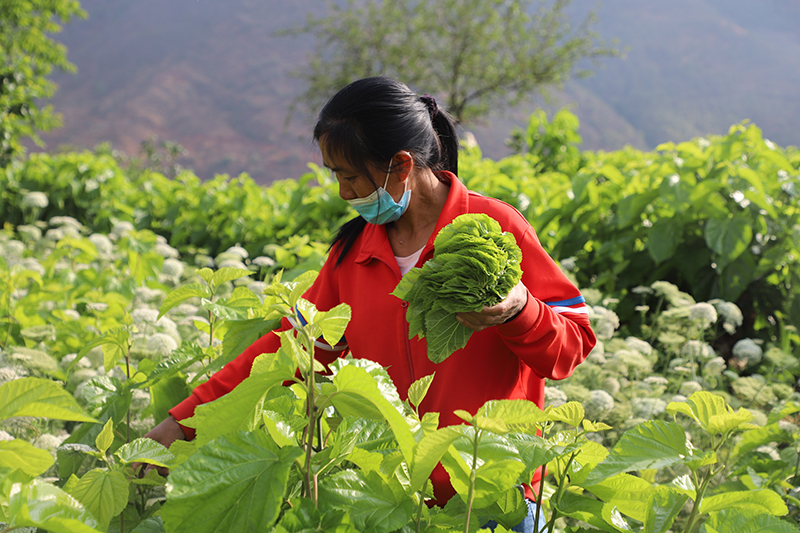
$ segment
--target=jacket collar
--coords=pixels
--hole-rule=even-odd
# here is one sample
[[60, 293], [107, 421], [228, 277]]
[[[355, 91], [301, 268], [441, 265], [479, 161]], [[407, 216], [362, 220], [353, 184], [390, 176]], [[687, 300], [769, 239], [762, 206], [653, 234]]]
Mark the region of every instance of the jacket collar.
[[[447, 199], [439, 216], [436, 226], [425, 247], [420, 257], [425, 258], [433, 247], [434, 241], [440, 230], [460, 214], [468, 212], [469, 204], [469, 191], [460, 181], [455, 174], [448, 171], [439, 171], [435, 174], [449, 183], [450, 187]], [[385, 225], [366, 224], [360, 237], [362, 242], [358, 254], [355, 259], [356, 263], [365, 263], [374, 258], [379, 259], [390, 265], [397, 264], [386, 234]]]

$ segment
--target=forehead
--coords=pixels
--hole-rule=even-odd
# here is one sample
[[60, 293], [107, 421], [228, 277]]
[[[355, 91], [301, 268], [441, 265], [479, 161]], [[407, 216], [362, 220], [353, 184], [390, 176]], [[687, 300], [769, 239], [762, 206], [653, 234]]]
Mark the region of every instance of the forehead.
[[324, 166], [335, 172], [346, 169], [352, 169], [353, 167], [343, 156], [338, 150], [331, 150], [329, 143], [327, 143], [324, 136], [319, 140], [319, 146], [323, 161]]

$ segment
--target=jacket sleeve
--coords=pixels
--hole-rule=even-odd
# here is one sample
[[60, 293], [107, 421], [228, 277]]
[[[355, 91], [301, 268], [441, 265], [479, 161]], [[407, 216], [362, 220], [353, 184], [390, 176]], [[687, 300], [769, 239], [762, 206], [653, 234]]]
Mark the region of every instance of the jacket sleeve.
[[591, 328], [586, 304], [579, 291], [544, 250], [532, 228], [528, 226], [518, 240], [523, 255], [522, 266], [523, 274], [522, 281], [528, 290], [528, 301], [522, 312], [512, 320], [497, 327], [503, 341], [516, 354], [535, 372], [542, 377], [555, 380], [563, 379], [571, 375], [575, 367], [584, 360], [596, 343], [596, 338]]
[[[280, 347], [280, 337], [271, 331], [257, 340], [234, 359], [217, 372], [206, 382], [196, 387], [189, 397], [171, 409], [169, 413], [178, 421], [191, 417], [198, 405], [210, 402], [230, 392], [250, 374], [254, 359], [261, 354], [276, 352]], [[337, 304], [336, 299], [337, 291], [330, 289], [335, 288], [333, 263], [329, 260], [323, 266], [317, 279], [310, 289], [304, 294], [305, 298], [315, 303], [320, 310], [328, 310]], [[334, 347], [326, 346], [321, 340], [316, 343], [321, 350], [317, 358], [327, 365], [344, 352], [347, 344], [341, 343]], [[280, 327], [277, 331], [285, 331], [293, 326], [288, 319], [283, 319]], [[187, 438], [192, 439], [195, 434], [194, 429], [182, 426]]]

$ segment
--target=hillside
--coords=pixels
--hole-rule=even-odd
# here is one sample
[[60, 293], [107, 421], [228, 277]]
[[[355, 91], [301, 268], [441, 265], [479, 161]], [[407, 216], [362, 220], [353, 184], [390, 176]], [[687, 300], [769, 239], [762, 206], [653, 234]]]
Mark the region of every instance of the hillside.
[[[153, 135], [178, 142], [190, 151], [186, 163], [206, 179], [216, 173], [238, 174], [246, 171], [261, 182], [298, 176], [317, 155], [309, 140], [309, 119], [300, 117], [285, 129], [286, 110], [299, 86], [288, 72], [303, 65], [310, 43], [299, 38], [273, 37], [273, 31], [303, 23], [305, 14], [319, 5], [311, 0], [287, 3], [274, 0], [230, 0], [226, 3], [162, 0], [110, 3], [99, 0], [82, 0], [90, 18], [69, 24], [58, 38], [68, 46], [70, 60], [78, 66], [78, 75], [56, 75], [60, 88], [52, 103], [64, 116], [64, 128], [45, 136], [50, 151], [62, 146], [91, 147], [105, 140], [129, 154], [136, 153], [141, 142]], [[800, 81], [800, 4], [789, 0], [675, 0], [667, 4], [629, 0], [607, 0], [597, 8], [599, 34], [608, 41], [616, 38], [629, 49], [624, 59], [604, 59], [591, 77], [571, 82], [548, 101], [539, 102], [552, 109], [569, 104], [581, 120], [583, 148], [613, 150], [628, 144], [649, 149], [666, 140], [680, 140], [707, 133], [724, 133], [730, 125], [748, 118], [764, 130], [765, 135], [781, 145], [800, 145], [800, 101], [795, 97]], [[504, 141], [512, 127], [525, 125], [530, 107], [523, 107], [478, 127], [470, 126], [487, 155], [498, 157], [505, 155]]]

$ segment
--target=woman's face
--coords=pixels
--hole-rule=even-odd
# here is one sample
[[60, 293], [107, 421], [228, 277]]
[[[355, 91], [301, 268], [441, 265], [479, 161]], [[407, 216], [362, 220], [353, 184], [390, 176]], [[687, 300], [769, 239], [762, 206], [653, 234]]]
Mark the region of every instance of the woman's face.
[[342, 199], [347, 200], [351, 200], [368, 196], [374, 192], [378, 187], [383, 185], [387, 177], [384, 173], [381, 177], [381, 172], [376, 168], [371, 168], [371, 176], [364, 175], [362, 170], [356, 169], [338, 154], [331, 154], [326, 148], [325, 142], [320, 141], [320, 148], [324, 166], [331, 170], [334, 174], [339, 184], [339, 194]]

